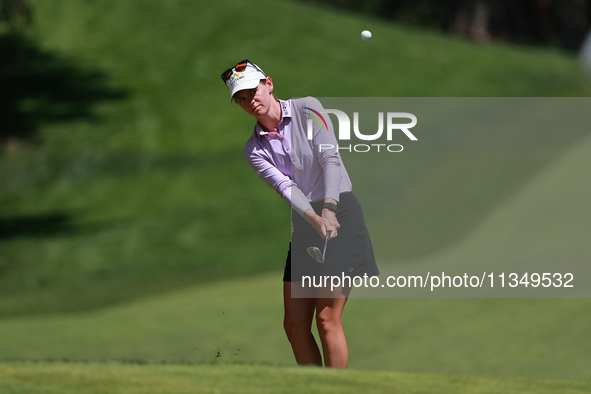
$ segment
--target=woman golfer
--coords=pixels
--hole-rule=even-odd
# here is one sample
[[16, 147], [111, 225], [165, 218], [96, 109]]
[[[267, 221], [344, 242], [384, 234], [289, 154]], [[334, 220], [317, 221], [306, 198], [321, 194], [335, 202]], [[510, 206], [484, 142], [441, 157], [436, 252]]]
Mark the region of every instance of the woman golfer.
[[[246, 112], [257, 119], [253, 134], [246, 144], [244, 153], [248, 162], [260, 177], [292, 206], [292, 236], [284, 273], [284, 326], [298, 365], [322, 365], [322, 355], [310, 329], [315, 315], [326, 367], [346, 368], [348, 361], [348, 349], [342, 325], [342, 313], [355, 276], [374, 276], [379, 274], [360, 204], [352, 192], [352, 185], [339, 153], [336, 138], [329, 116], [322, 113], [323, 109], [319, 101], [311, 97], [283, 101], [275, 98], [273, 81], [255, 64], [245, 59], [224, 72], [221, 77], [229, 89], [231, 96]], [[328, 241], [324, 263], [316, 262], [307, 252], [308, 247], [315, 246], [322, 250]]]

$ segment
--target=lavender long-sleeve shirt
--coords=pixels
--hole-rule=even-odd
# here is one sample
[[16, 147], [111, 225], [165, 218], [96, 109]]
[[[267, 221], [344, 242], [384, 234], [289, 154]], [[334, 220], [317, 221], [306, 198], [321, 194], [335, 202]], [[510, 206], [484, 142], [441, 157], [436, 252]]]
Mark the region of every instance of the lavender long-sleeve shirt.
[[246, 144], [244, 151], [245, 157], [258, 176], [276, 191], [302, 216], [307, 209], [312, 209], [310, 202], [332, 198], [338, 201], [340, 193], [352, 191], [352, 185], [338, 150], [338, 145], [332, 124], [328, 115], [323, 113], [321, 122], [314, 120], [312, 124], [313, 137], [310, 141], [307, 136], [308, 119], [313, 119], [312, 115], [318, 119], [318, 115], [323, 109], [321, 103], [312, 96], [300, 99], [280, 100], [282, 118], [278, 126], [279, 133], [266, 133], [257, 122], [253, 134]]

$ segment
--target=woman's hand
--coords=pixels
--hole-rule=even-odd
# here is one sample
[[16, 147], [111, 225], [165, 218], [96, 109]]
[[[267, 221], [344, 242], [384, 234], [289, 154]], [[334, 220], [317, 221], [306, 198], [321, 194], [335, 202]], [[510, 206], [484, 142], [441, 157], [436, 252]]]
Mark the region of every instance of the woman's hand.
[[336, 214], [332, 211], [327, 209], [323, 209], [322, 216], [317, 215], [312, 209], [307, 209], [304, 214], [304, 219], [314, 227], [322, 239], [326, 238], [327, 231], [331, 231], [330, 238], [338, 237], [338, 229], [341, 227], [336, 217]]
[[[322, 213], [322, 218], [327, 219], [328, 223], [332, 229], [330, 238], [338, 237], [338, 230], [340, 229], [340, 225], [336, 217], [336, 213], [328, 208], [323, 208]], [[323, 202], [328, 203], [335, 205], [339, 205], [337, 200], [330, 198], [326, 198]]]
[[332, 228], [331, 233], [331, 238], [337, 237], [338, 235], [338, 230], [340, 229], [340, 225], [336, 217], [336, 213], [328, 209], [324, 208], [322, 211], [322, 218], [326, 220], [331, 228]]
[[318, 216], [312, 209], [308, 209], [304, 214], [304, 218], [318, 233], [322, 239], [326, 239], [326, 232], [330, 230], [330, 237], [333, 238], [337, 236], [337, 228], [334, 227], [329, 219], [322, 216]]

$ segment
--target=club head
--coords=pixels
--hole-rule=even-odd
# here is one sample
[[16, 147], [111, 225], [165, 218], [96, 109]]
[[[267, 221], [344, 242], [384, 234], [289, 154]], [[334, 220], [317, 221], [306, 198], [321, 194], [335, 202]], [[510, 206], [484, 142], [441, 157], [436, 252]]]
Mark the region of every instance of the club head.
[[324, 260], [323, 255], [319, 248], [315, 247], [308, 247], [307, 250], [308, 254], [316, 261], [320, 263], [324, 263]]

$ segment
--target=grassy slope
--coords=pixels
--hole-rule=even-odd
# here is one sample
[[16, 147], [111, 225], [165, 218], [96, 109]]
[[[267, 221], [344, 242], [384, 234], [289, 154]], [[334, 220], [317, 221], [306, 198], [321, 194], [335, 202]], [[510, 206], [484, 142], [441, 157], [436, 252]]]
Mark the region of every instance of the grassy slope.
[[580, 260], [583, 265], [591, 254], [589, 242], [591, 235], [591, 184], [586, 180], [591, 163], [591, 138], [587, 137], [546, 168], [506, 201], [498, 206], [492, 215], [457, 246], [452, 253], [456, 256], [492, 256], [503, 259], [524, 257], [535, 258], [553, 258], [559, 260]]
[[[362, 202], [378, 257], [390, 259], [428, 254], [451, 245], [468, 234], [488, 217], [503, 202], [525, 186], [530, 180], [573, 146], [589, 135], [587, 109], [591, 103], [587, 98], [447, 98], [400, 98], [379, 110], [403, 109], [417, 115], [421, 122], [413, 129], [420, 141], [412, 142], [402, 136], [391, 141], [405, 146], [402, 154], [374, 153], [345, 153], [345, 162], [354, 182], [354, 189]], [[585, 174], [579, 174], [578, 181], [583, 182]]]
[[[97, 125], [86, 121], [42, 127], [43, 146], [3, 159], [0, 215], [5, 218], [53, 215], [64, 217], [66, 230], [44, 235], [25, 235], [0, 241], [0, 268], [3, 294], [13, 294], [0, 308], [0, 314], [82, 309], [196, 281], [207, 281], [231, 270], [236, 275], [259, 272], [280, 265], [289, 236], [288, 211], [275, 193], [261, 183], [243, 161], [240, 153], [252, 121], [228, 103], [227, 93], [218, 78], [219, 71], [245, 56], [260, 63], [276, 80], [280, 96], [497, 96], [582, 95], [575, 59], [553, 50], [476, 45], [430, 33], [407, 30], [375, 21], [291, 2], [257, 1], [260, 12], [240, 1], [200, 2], [189, 1], [85, 2], [63, 0], [54, 2], [35, 2], [38, 23], [32, 34], [48, 50], [52, 50], [81, 67], [106, 72], [112, 85], [129, 93], [129, 100], [98, 105], [95, 109], [105, 120]], [[418, 248], [396, 251], [401, 255], [417, 255], [441, 246], [441, 240], [433, 237]], [[399, 187], [419, 185], [418, 191], [438, 185], [427, 176], [408, 180]], [[459, 221], [454, 239], [469, 231], [475, 221], [471, 216]], [[411, 196], [400, 201], [403, 210], [416, 213], [423, 211]], [[521, 180], [553, 157], [551, 153], [533, 162]], [[370, 42], [359, 41], [358, 32], [370, 25], [375, 37]], [[451, 200], [444, 210], [455, 213], [464, 202]], [[502, 192], [490, 204], [500, 201]], [[464, 161], [473, 165], [471, 156]]]
[[[464, 375], [591, 380], [591, 344], [588, 339], [590, 300], [583, 299], [350, 299], [344, 317], [353, 368]], [[130, 359], [159, 361], [232, 362], [293, 364], [293, 357], [281, 328], [282, 314], [280, 272], [269, 275], [200, 286], [118, 306], [86, 313], [6, 318], [0, 322], [0, 346], [4, 359]], [[449, 251], [430, 257], [427, 261], [445, 268], [446, 264], [503, 261], [511, 264], [512, 259], [526, 257], [554, 259], [558, 267], [563, 255], [591, 256], [587, 241], [591, 233], [588, 218], [588, 184], [580, 181], [588, 166], [591, 144], [588, 140], [559, 159], [503, 206], [469, 238]], [[563, 212], [553, 212], [547, 208], [561, 206], [557, 201], [563, 202]], [[543, 222], [536, 221], [545, 215], [551, 215]], [[578, 237], [567, 236], [574, 232]]]
[[113, 363], [105, 364], [72, 364], [56, 363], [10, 364], [0, 363], [0, 387], [4, 393], [11, 394], [41, 390], [46, 393], [74, 393], [87, 394], [113, 392], [128, 394], [145, 393], [209, 393], [230, 392], [253, 393], [357, 393], [370, 387], [372, 393], [402, 393], [417, 392], [433, 394], [456, 393], [509, 394], [527, 393], [550, 394], [575, 394], [588, 392], [591, 388], [588, 382], [494, 379], [437, 375], [422, 375], [386, 372], [323, 370], [311, 368], [280, 368], [267, 366], [147, 365], [134, 365]]

